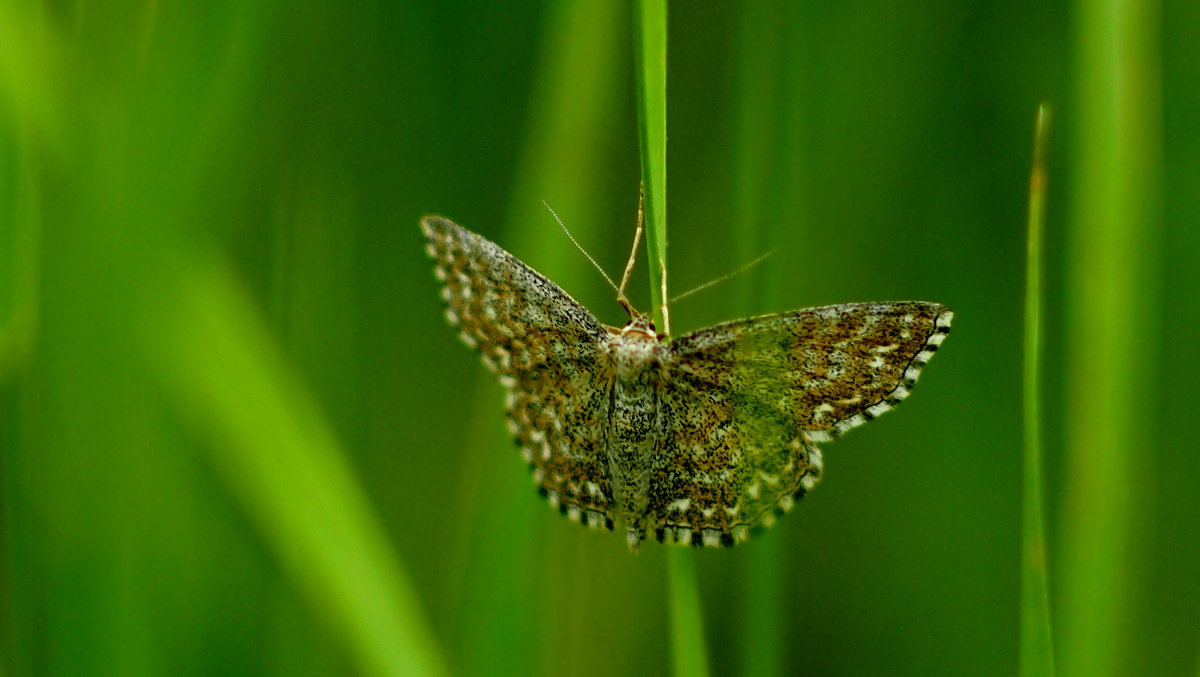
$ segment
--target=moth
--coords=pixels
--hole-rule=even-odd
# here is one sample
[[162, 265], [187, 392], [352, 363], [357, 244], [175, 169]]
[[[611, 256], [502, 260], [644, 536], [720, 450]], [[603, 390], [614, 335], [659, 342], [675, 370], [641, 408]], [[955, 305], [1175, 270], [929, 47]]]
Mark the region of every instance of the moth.
[[941, 304], [917, 301], [831, 305], [731, 321], [673, 338], [657, 331], [651, 317], [635, 310], [617, 293], [630, 318], [625, 327], [606, 326], [558, 286], [492, 242], [441, 217], [429, 216], [420, 221], [450, 322], [467, 345], [475, 348], [506, 390], [507, 423], [541, 493], [562, 514], [593, 529], [623, 527], [631, 551], [651, 534], [660, 542], [701, 546], [727, 546], [740, 543], [790, 509], [822, 476], [822, 455], [817, 447], [889, 411], [909, 396], [923, 369], [948, 336], [953, 313]]

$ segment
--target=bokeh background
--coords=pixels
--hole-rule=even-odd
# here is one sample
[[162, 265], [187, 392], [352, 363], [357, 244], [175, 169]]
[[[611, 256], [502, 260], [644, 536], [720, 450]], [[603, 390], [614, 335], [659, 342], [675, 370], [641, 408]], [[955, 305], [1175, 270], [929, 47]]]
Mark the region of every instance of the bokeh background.
[[[446, 326], [416, 223], [424, 213], [441, 213], [497, 242], [557, 282], [609, 324], [625, 320], [611, 290], [563, 236], [541, 202], [546, 200], [612, 276], [621, 270], [634, 224], [639, 170], [630, 7], [621, 2], [243, 2], [0, 2], [0, 675], [661, 674], [670, 669], [664, 552], [654, 543], [632, 557], [618, 534], [588, 532], [564, 520], [539, 499], [503, 428], [501, 388]], [[1102, 289], [1107, 263], [1072, 259], [1089, 226], [1074, 195], [1089, 168], [1084, 121], [1108, 102], [1087, 99], [1087, 2], [675, 2], [671, 5], [668, 104], [669, 280], [677, 293], [775, 250], [763, 265], [672, 307], [674, 334], [735, 317], [846, 301], [924, 299], [956, 309], [955, 331], [901, 409], [825, 448], [827, 476], [789, 517], [744, 548], [695, 552], [709, 661], [715, 674], [1008, 675], [1017, 671], [1021, 527], [1021, 378], [1025, 224], [1035, 110], [1045, 100], [1055, 110], [1049, 163], [1045, 335], [1048, 553], [1056, 629], [1079, 622], [1063, 615], [1064, 551], [1078, 518], [1108, 501], [1074, 503], [1070, 412], [1080, 393], [1067, 368], [1086, 332], [1066, 326], [1090, 274]], [[1200, 6], [1192, 0], [1126, 4], [1145, 59], [1132, 71], [1141, 140], [1144, 218], [1127, 224], [1136, 295], [1126, 301], [1139, 348], [1122, 365], [1136, 383], [1136, 434], [1120, 478], [1119, 576], [1083, 583], [1116, 594], [1118, 625], [1098, 674], [1195, 675], [1200, 671], [1200, 513], [1196, 352], [1200, 231]], [[631, 298], [648, 306], [646, 268], [639, 268]]]

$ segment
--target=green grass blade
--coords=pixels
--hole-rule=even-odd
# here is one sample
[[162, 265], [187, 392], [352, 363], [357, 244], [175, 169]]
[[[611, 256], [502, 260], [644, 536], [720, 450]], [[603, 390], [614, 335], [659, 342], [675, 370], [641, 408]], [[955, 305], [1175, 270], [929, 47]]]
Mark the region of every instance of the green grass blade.
[[61, 142], [60, 117], [57, 111], [59, 75], [57, 42], [41, 7], [7, 3], [0, 5], [0, 383], [4, 383], [20, 365], [28, 360], [37, 339], [40, 304], [38, 285], [41, 240], [42, 198], [41, 173], [45, 151], [59, 151]]
[[709, 674], [698, 588], [696, 578], [694, 553], [689, 549], [678, 546], [667, 546], [668, 582], [670, 601], [670, 628], [673, 674], [682, 677], [702, 677]]
[[315, 404], [293, 380], [283, 359], [231, 277], [221, 266], [193, 261], [182, 268], [179, 289], [160, 295], [161, 305], [148, 314], [144, 349], [162, 377], [162, 386], [170, 401], [209, 427], [214, 460], [298, 586], [335, 632], [339, 632], [363, 675], [438, 675], [447, 674], [413, 589], [331, 432]]
[[[666, 122], [667, 0], [640, 0], [635, 8], [636, 77], [643, 188], [645, 196], [645, 222], [653, 304], [657, 325], [661, 331], [669, 333], [666, 285]], [[667, 555], [672, 661], [674, 675], [693, 677], [709, 674], [693, 552], [671, 547]]]
[[1043, 228], [1046, 184], [1045, 151], [1049, 120], [1049, 109], [1043, 103], [1038, 112], [1031, 179], [1027, 242], [1024, 368], [1024, 444], [1022, 586], [1020, 657], [1020, 676], [1025, 677], [1051, 677], [1055, 675], [1048, 594], [1046, 541], [1044, 532], [1042, 475], [1040, 366]]
[[1160, 120], [1157, 3], [1143, 0], [1115, 3], [1083, 1], [1076, 3], [1078, 22], [1076, 65], [1078, 128], [1071, 226], [1067, 238], [1065, 430], [1068, 456], [1061, 606], [1061, 668], [1066, 675], [1088, 677], [1136, 673], [1130, 662], [1135, 626], [1129, 624], [1131, 604], [1137, 593], [1131, 558], [1136, 522], [1149, 505], [1137, 495], [1143, 468], [1153, 465], [1156, 360], [1154, 356], [1160, 318], [1155, 283]]
[[0, 3], [0, 114], [11, 115], [16, 124], [15, 134], [32, 136], [57, 153], [64, 150], [63, 127], [63, 111], [60, 106], [63, 47], [54, 29], [53, 13], [38, 3]]
[[635, 37], [638, 116], [643, 188], [645, 196], [645, 219], [653, 309], [660, 331], [669, 332], [669, 319], [666, 315], [665, 270], [667, 240], [666, 219], [667, 205], [666, 176], [667, 0], [640, 0], [635, 9]]

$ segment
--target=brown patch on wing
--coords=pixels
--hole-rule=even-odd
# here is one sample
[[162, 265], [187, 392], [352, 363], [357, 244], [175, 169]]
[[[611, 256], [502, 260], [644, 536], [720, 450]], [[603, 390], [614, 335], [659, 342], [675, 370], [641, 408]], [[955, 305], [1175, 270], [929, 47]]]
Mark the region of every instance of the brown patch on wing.
[[661, 387], [664, 419], [669, 422], [651, 479], [652, 490], [647, 514], [649, 525], [658, 540], [669, 543], [714, 546], [728, 546], [746, 541], [757, 526], [771, 526], [776, 516], [788, 510], [820, 476], [820, 452], [800, 440], [791, 423], [778, 417], [759, 417], [753, 409], [741, 406], [737, 394], [676, 374]]
[[922, 368], [947, 334], [952, 313], [940, 304], [917, 302], [853, 304], [808, 309], [717, 325], [674, 340], [679, 372], [714, 389], [740, 393], [745, 406], [789, 417], [796, 429], [806, 431], [808, 441], [826, 441], [891, 409], [910, 393]]
[[614, 507], [602, 434], [608, 399], [605, 389], [598, 387], [569, 388], [555, 387], [530, 388], [528, 383], [520, 384], [509, 395], [509, 419], [510, 429], [533, 473], [534, 482], [553, 507], [572, 520], [591, 527], [612, 529], [614, 525]]

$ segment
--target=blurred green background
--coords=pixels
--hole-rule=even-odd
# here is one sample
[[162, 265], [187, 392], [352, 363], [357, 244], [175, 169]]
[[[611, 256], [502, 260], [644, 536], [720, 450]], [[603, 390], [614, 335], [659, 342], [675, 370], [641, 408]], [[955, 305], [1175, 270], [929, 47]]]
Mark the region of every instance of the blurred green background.
[[[609, 324], [625, 320], [610, 291], [541, 206], [546, 199], [611, 275], [619, 273], [634, 225], [639, 170], [630, 7], [617, 2], [85, 2], [0, 2], [0, 675], [381, 674], [661, 674], [670, 669], [663, 549], [654, 543], [631, 557], [619, 535], [581, 530], [543, 504], [503, 429], [501, 388], [447, 327], [416, 223], [424, 213], [440, 213], [494, 240], [554, 280]], [[695, 553], [710, 664], [715, 674], [1008, 675], [1017, 671], [1021, 542], [1021, 378], [1025, 224], [1035, 109], [1045, 99], [1055, 110], [1050, 159], [1045, 326], [1047, 509], [1052, 598], [1065, 674], [1200, 675], [1200, 420], [1191, 409], [1200, 375], [1195, 345], [1200, 327], [1200, 3], [1122, 3], [1126, 24], [1092, 24], [1090, 2], [674, 2], [671, 6], [669, 88], [670, 282], [677, 293], [774, 249], [776, 255], [750, 272], [671, 308], [674, 334], [740, 316], [843, 301], [936, 300], [956, 309], [955, 332], [900, 411], [825, 447], [826, 478], [789, 517], [743, 548]], [[1104, 437], [1109, 411], [1075, 411], [1112, 368], [1137, 386], [1103, 393], [1129, 405], [1115, 495], [1077, 490], [1089, 458], [1080, 428]], [[1087, 302], [1104, 304], [1108, 265], [1123, 260], [1133, 271], [1112, 316], [1135, 346], [1115, 361], [1088, 358]], [[1107, 224], [1087, 216], [1110, 205], [1087, 173], [1123, 166], [1142, 183], [1117, 227], [1128, 239], [1105, 259], [1079, 254]], [[1115, 575], [1082, 576], [1078, 521], [1116, 506]], [[1096, 97], [1094, 41], [1138, 34], [1124, 99]], [[1095, 149], [1088, 117], [1133, 107], [1135, 161]], [[1118, 599], [1103, 648], [1071, 634], [1084, 610], [1070, 586]], [[630, 298], [648, 306], [644, 267]], [[1075, 659], [1098, 650], [1099, 667]]]

